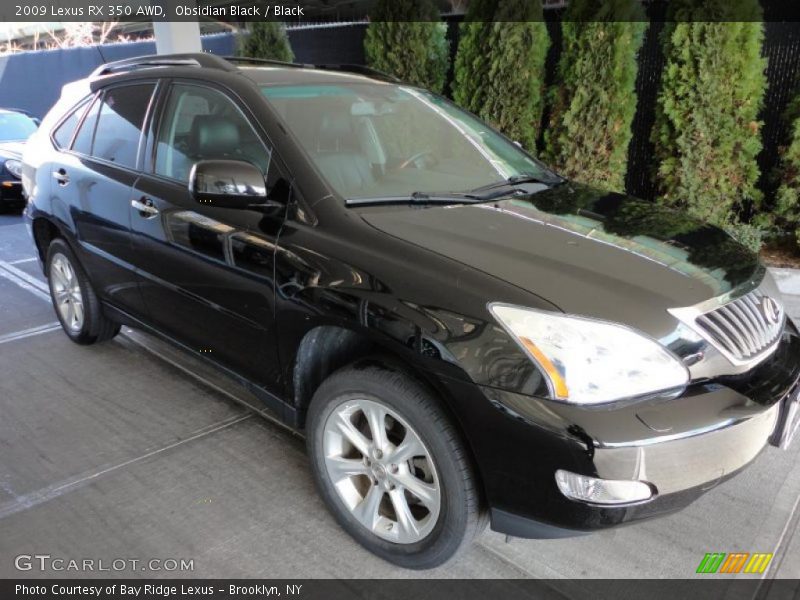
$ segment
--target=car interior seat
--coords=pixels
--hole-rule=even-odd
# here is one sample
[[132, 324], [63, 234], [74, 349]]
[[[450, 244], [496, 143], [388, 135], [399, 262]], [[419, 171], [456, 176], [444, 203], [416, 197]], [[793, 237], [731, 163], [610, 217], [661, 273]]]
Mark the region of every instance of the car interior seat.
[[236, 159], [241, 139], [238, 126], [233, 120], [221, 115], [196, 115], [193, 120], [188, 141], [188, 155], [195, 161], [207, 159]]
[[374, 184], [374, 175], [370, 161], [362, 149], [358, 135], [353, 129], [351, 116], [343, 111], [323, 113], [319, 128], [315, 150], [316, 163], [330, 183], [343, 193], [357, 195]]

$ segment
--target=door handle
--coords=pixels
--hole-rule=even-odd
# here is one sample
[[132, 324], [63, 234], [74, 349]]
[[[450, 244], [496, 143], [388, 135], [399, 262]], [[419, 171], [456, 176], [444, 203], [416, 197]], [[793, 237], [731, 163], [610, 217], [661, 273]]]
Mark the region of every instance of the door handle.
[[70, 179], [65, 169], [61, 168], [53, 171], [52, 175], [56, 180], [60, 186], [65, 186], [69, 183]]
[[138, 200], [131, 200], [131, 206], [139, 212], [144, 218], [150, 218], [159, 214], [159, 210], [155, 207], [149, 198], [144, 197]]

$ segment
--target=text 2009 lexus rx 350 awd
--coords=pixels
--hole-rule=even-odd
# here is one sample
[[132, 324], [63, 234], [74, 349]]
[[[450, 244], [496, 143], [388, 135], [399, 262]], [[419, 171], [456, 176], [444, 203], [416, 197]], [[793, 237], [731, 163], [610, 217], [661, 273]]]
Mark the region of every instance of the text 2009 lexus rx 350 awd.
[[768, 443], [787, 445], [797, 424], [800, 342], [771, 277], [753, 256], [722, 231], [651, 204], [565, 181], [486, 124], [435, 94], [355, 69], [228, 61], [205, 54], [144, 58], [105, 65], [86, 80], [70, 84], [24, 152], [23, 181], [30, 200], [26, 214], [65, 334], [81, 345], [108, 340], [125, 324], [145, 329], [209, 360], [253, 390], [278, 419], [304, 432], [318, 489], [336, 520], [360, 543], [387, 560], [414, 569], [445, 562], [490, 520], [492, 529], [519, 537], [560, 537], [606, 528], [679, 509], [750, 463]]

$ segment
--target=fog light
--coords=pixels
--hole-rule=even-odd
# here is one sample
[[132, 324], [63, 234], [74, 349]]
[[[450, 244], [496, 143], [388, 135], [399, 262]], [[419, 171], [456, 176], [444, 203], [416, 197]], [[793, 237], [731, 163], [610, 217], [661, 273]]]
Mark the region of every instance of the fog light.
[[605, 505], [626, 504], [644, 501], [650, 499], [653, 495], [653, 491], [650, 485], [641, 481], [631, 480], [606, 480], [577, 474], [563, 470], [557, 470], [555, 476], [557, 484], [562, 494], [571, 499], [589, 503]]

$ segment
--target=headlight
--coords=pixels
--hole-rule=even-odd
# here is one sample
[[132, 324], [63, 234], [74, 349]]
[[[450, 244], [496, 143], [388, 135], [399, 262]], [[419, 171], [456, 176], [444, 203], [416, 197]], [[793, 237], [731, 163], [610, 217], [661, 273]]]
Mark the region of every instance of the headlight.
[[688, 370], [678, 359], [658, 342], [622, 325], [579, 317], [495, 303], [488, 306], [494, 316], [525, 352], [539, 367], [546, 379], [553, 399], [579, 404], [596, 404], [681, 388], [689, 382]]
[[6, 170], [10, 172], [15, 178], [21, 179], [22, 175], [22, 163], [18, 160], [11, 159], [5, 161], [5, 166]]

